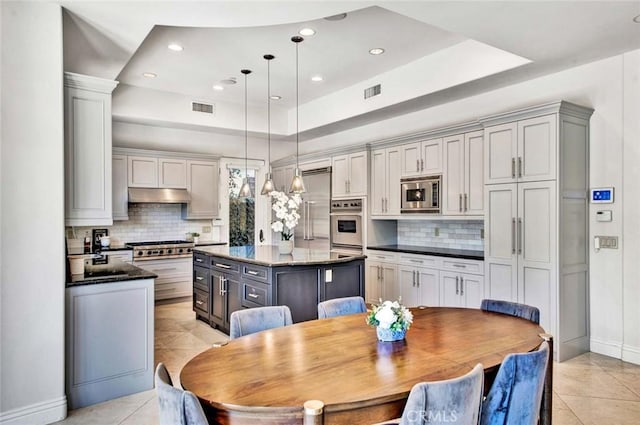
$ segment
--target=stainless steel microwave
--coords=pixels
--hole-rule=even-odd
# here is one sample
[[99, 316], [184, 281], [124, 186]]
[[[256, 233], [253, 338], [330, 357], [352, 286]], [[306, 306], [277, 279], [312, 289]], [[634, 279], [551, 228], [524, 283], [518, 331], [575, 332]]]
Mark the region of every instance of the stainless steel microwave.
[[439, 214], [441, 211], [441, 175], [435, 175], [433, 176], [427, 176], [411, 178], [405, 178], [401, 179], [401, 213], [422, 213]]

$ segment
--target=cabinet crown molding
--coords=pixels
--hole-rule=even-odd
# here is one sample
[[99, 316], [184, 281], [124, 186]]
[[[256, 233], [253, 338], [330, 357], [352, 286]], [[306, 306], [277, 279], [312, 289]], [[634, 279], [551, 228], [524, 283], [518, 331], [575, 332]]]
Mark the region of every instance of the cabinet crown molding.
[[574, 117], [588, 120], [595, 110], [566, 101], [555, 101], [548, 103], [516, 109], [479, 118], [480, 123], [484, 126], [492, 126], [534, 117], [556, 113], [560, 113]]
[[118, 147], [113, 147], [113, 154], [137, 156], [144, 156], [160, 158], [175, 158], [199, 160], [211, 160], [216, 161], [220, 160], [220, 156], [205, 154], [180, 152], [166, 151], [152, 150]]
[[107, 94], [111, 94], [112, 92], [119, 83], [118, 81], [111, 80], [69, 72], [64, 72], [64, 85], [67, 87], [78, 88], [80, 89], [94, 91]]

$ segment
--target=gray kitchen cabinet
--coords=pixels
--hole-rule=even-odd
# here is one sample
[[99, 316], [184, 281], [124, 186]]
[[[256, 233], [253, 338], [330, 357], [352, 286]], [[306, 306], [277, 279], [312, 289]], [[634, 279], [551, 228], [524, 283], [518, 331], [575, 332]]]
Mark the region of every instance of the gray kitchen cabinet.
[[65, 148], [65, 226], [76, 226], [111, 225], [113, 222], [112, 213], [112, 136], [111, 93], [118, 83], [114, 81], [72, 73], [64, 72], [65, 114], [64, 118]]
[[219, 169], [217, 161], [194, 160], [186, 160], [186, 186], [191, 198], [191, 203], [182, 206], [182, 217], [185, 219], [212, 219], [218, 217], [219, 213], [218, 202], [218, 187]]
[[66, 385], [69, 407], [75, 409], [119, 397], [148, 390], [153, 388], [154, 356], [154, 279], [141, 279], [119, 282], [75, 286], [66, 288]]
[[[291, 310], [294, 323], [317, 319], [317, 303], [329, 299], [351, 296], [364, 296], [364, 261], [360, 259], [332, 264], [269, 265], [257, 264], [237, 258], [219, 257], [199, 251], [194, 253], [194, 310], [198, 318], [226, 332], [229, 330], [229, 319], [232, 312], [240, 309], [276, 305], [287, 305]], [[208, 287], [201, 286], [199, 277], [205, 276], [205, 270], [209, 271]], [[204, 298], [209, 290], [208, 313], [205, 309]]]
[[485, 293], [487, 297], [529, 304], [540, 309], [540, 325], [555, 338], [556, 357], [560, 362], [589, 350], [590, 339], [588, 322], [589, 276], [588, 214], [589, 210], [589, 119], [594, 110], [561, 101], [484, 118], [480, 120], [485, 126], [485, 199], [487, 211], [485, 217]]
[[128, 220], [128, 197], [127, 174], [127, 159], [126, 155], [114, 154], [112, 156], [112, 204], [113, 220]]

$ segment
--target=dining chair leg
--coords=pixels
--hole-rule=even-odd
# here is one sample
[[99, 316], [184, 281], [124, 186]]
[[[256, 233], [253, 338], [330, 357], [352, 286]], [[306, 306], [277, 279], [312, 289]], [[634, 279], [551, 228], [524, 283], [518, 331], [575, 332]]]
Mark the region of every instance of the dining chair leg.
[[540, 411], [540, 425], [552, 425], [552, 405], [553, 391], [552, 387], [553, 381], [553, 336], [549, 334], [540, 334], [541, 338], [549, 344], [549, 356], [544, 385], [542, 401]]
[[303, 425], [324, 425], [324, 416], [323, 412], [324, 408], [324, 403], [319, 400], [309, 400], [304, 403], [304, 410]]

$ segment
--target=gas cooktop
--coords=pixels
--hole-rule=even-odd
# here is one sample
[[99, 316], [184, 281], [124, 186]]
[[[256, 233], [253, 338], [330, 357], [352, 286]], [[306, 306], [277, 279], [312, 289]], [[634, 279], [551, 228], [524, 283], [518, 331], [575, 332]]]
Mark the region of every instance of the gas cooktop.
[[125, 246], [133, 248], [133, 257], [134, 261], [139, 260], [146, 260], [172, 258], [192, 257], [192, 248], [194, 247], [194, 243], [186, 240], [172, 240], [170, 241], [157, 241], [135, 242], [127, 243]]

